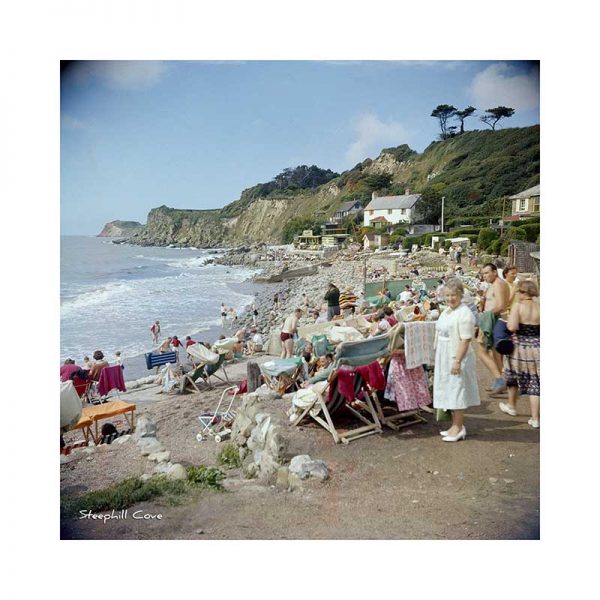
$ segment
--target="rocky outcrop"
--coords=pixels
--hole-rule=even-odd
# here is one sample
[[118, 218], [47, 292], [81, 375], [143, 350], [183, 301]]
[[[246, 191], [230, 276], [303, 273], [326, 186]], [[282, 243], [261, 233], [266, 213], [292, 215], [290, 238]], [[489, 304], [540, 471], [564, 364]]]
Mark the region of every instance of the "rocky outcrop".
[[106, 224], [103, 229], [98, 235], [97, 237], [129, 237], [139, 232], [144, 227], [141, 223], [133, 221], [126, 221], [116, 220]]

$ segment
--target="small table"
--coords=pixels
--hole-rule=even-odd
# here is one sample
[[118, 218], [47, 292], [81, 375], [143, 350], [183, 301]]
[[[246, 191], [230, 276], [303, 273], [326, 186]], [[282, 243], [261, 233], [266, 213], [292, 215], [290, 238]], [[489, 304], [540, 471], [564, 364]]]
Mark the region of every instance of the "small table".
[[[123, 414], [129, 425], [132, 433], [135, 429], [134, 420], [134, 412], [136, 409], [136, 405], [132, 403], [128, 403], [121, 400], [115, 400], [102, 404], [83, 408], [79, 421], [71, 427], [71, 430], [82, 429], [86, 442], [89, 443], [90, 436], [97, 446], [102, 437], [98, 430], [98, 422], [116, 415]], [[95, 430], [92, 433], [92, 424]]]

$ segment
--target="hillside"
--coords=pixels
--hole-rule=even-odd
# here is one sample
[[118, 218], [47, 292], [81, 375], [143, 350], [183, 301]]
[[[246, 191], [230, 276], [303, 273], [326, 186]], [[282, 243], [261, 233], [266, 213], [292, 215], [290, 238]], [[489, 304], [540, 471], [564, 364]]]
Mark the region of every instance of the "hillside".
[[539, 183], [539, 125], [525, 128], [511, 128], [495, 131], [471, 131], [446, 140], [433, 143], [420, 155], [406, 145], [384, 149], [375, 160], [367, 159], [350, 170], [338, 175], [329, 170], [303, 166], [285, 170], [270, 182], [258, 184], [242, 192], [240, 199], [219, 210], [180, 210], [161, 207], [150, 212], [147, 225], [131, 240], [135, 243], [162, 245], [177, 244], [204, 247], [256, 242], [279, 243], [292, 232], [328, 219], [345, 200], [357, 199], [366, 206], [374, 190], [380, 195], [403, 193], [407, 187], [413, 192], [423, 193], [428, 202], [437, 202], [441, 196], [445, 196], [446, 219], [458, 219], [467, 222], [470, 217], [500, 215], [503, 198]]
[[128, 237], [140, 231], [143, 227], [141, 223], [134, 221], [126, 221], [116, 220], [106, 224], [97, 237]]

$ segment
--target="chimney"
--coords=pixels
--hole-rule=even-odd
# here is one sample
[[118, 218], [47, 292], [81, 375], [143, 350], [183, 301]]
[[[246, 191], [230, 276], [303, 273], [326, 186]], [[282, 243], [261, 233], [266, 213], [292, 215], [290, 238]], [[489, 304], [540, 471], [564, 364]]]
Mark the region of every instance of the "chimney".
[[410, 193], [411, 193], [409, 188], [405, 188], [405, 195], [410, 195]]
[[375, 200], [376, 196], [376, 192], [374, 190], [372, 193], [372, 201]]

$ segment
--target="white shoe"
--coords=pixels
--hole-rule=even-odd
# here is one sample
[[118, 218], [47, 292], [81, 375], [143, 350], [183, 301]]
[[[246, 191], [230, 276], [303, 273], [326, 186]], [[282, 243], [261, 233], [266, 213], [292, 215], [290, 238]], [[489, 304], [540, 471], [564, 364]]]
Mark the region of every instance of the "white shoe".
[[448, 435], [448, 430], [444, 430], [446, 431], [439, 431], [440, 435], [444, 437]]
[[460, 432], [455, 436], [445, 436], [442, 441], [449, 442], [456, 442], [462, 439], [466, 439], [466, 428], [463, 426]]
[[500, 410], [505, 413], [511, 416], [517, 416], [517, 411], [511, 407], [507, 404], [500, 401], [499, 406]]
[[540, 421], [538, 420], [530, 419], [529, 418], [528, 423], [532, 428], [539, 429], [540, 427]]

